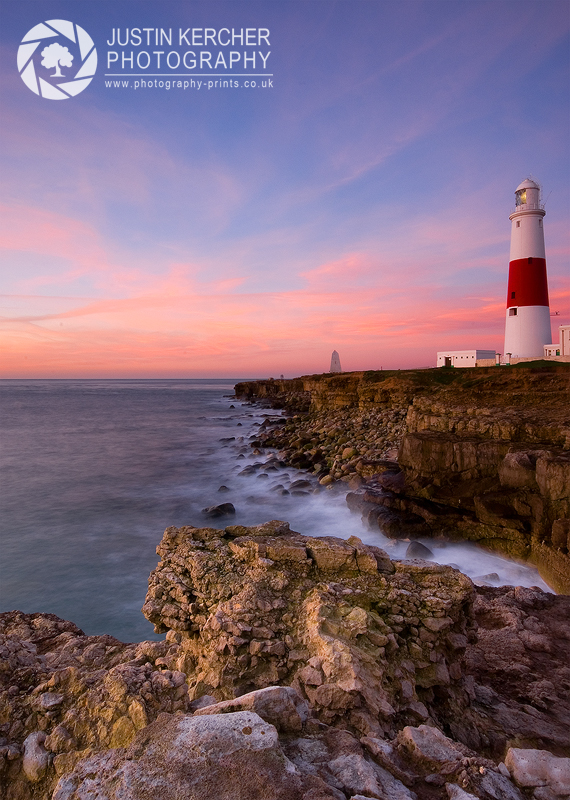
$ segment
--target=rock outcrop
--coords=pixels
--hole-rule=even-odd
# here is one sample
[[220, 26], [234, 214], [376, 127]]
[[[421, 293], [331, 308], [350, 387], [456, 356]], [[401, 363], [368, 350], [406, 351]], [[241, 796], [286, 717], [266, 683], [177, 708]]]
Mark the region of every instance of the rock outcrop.
[[295, 390], [287, 397], [287, 381], [236, 385], [237, 395], [249, 399], [271, 397], [273, 404], [293, 407], [302, 387], [311, 400], [309, 412], [292, 417], [286, 425], [259, 431], [253, 444], [278, 448], [284, 461], [316, 472], [324, 486], [338, 480], [346, 481], [355, 493], [347, 498], [351, 508], [361, 513], [369, 525], [378, 525], [386, 535], [395, 537], [438, 536], [476, 541], [483, 546], [535, 564], [544, 578], [558, 591], [570, 593], [570, 367], [548, 364], [536, 369], [531, 363], [512, 368], [404, 371], [396, 373], [360, 373], [295, 379]]
[[139, 644], [123, 644], [111, 636], [85, 636], [78, 627], [51, 614], [0, 613], [0, 738], [1, 778], [7, 798], [50, 797], [55, 777], [68, 772], [78, 760], [94, 752], [129, 743], [137, 731], [145, 727], [162, 712], [184, 712], [189, 705], [186, 675], [166, 669], [161, 659], [167, 656], [173, 645], [168, 642], [143, 642]]
[[145, 613], [166, 636], [166, 641], [124, 644], [108, 636], [86, 636], [75, 626], [52, 615], [12, 613], [0, 614], [0, 793], [9, 800], [132, 800], [218, 797], [222, 800], [471, 800], [563, 800], [569, 755], [570, 599], [527, 589], [477, 587], [453, 568], [418, 560], [393, 562], [380, 550], [356, 539], [312, 538], [290, 531], [287, 523], [273, 521], [256, 527], [168, 528], [158, 549], [162, 560], [150, 578]]
[[169, 630], [168, 638], [180, 644], [181, 652], [168, 667], [188, 674], [190, 699], [206, 694], [228, 699], [278, 683], [295, 687], [323, 723], [348, 725], [362, 735], [393, 735], [399, 724], [428, 719], [435, 686], [443, 693], [452, 692], [462, 677], [462, 658], [473, 623], [468, 610], [475, 594], [470, 580], [452, 568], [424, 562], [393, 563], [382, 549], [364, 545], [356, 536], [346, 541], [329, 537], [316, 539], [289, 531], [288, 524], [276, 521], [254, 528], [230, 526], [225, 529], [168, 528], [158, 549], [161, 561], [149, 580], [149, 591], [143, 611], [159, 632]]

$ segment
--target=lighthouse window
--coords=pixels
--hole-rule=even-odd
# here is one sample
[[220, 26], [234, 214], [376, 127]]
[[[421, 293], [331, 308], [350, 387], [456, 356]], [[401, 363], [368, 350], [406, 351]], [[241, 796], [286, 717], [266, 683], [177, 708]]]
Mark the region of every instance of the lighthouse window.
[[519, 228], [520, 226], [520, 221], [517, 221], [516, 223], [516, 227]]
[[532, 257], [528, 257], [528, 264], [532, 264], [533, 263], [533, 259]]
[[512, 291], [511, 294], [511, 299], [515, 299], [515, 291]]
[[538, 221], [539, 227], [542, 227], [542, 219], [538, 219], [540, 220]]
[[509, 310], [509, 316], [513, 316], [517, 315], [518, 308], [512, 308], [510, 309]]

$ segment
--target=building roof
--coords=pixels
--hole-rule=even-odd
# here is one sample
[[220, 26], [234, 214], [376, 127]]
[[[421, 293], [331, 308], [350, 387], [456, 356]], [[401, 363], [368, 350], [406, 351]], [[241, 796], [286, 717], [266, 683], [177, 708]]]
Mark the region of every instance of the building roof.
[[527, 178], [519, 185], [515, 191], [517, 191], [528, 188], [533, 188], [540, 189], [540, 188], [539, 184], [529, 178]]

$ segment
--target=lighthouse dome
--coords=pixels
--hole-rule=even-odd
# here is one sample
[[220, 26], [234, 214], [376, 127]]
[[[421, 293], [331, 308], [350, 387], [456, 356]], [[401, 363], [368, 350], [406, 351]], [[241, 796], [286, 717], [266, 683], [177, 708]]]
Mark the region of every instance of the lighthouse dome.
[[529, 211], [534, 210], [543, 210], [540, 204], [540, 184], [530, 178], [528, 178], [519, 185], [515, 191], [515, 204], [516, 208]]
[[536, 182], [527, 177], [520, 185], [519, 185], [515, 191], [517, 192], [524, 189], [534, 188], [535, 189], [540, 189], [540, 185]]

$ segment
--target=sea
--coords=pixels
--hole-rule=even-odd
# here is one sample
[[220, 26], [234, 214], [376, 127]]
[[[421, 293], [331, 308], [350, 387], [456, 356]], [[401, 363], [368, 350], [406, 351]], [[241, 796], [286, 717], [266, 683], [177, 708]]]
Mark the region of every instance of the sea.
[[[264, 419], [284, 413], [234, 399], [233, 390], [237, 379], [185, 380], [0, 380], [0, 510], [1, 520], [0, 583], [0, 611], [49, 612], [76, 623], [87, 634], [110, 634], [125, 642], [161, 638], [141, 613], [149, 574], [157, 564], [156, 548], [166, 527], [186, 525], [223, 527], [228, 524], [252, 525], [275, 519], [288, 521], [292, 529], [311, 536], [358, 536], [365, 542], [383, 547], [392, 558], [404, 558], [409, 542], [389, 540], [378, 530], [370, 530], [346, 507], [345, 490], [290, 486], [309, 477], [301, 471], [277, 465], [271, 451], [254, 452], [251, 443]], [[474, 545], [422, 540], [438, 563], [451, 564], [477, 581], [493, 585], [537, 586], [552, 592], [532, 567], [483, 551]], [[234, 504], [236, 515], [220, 521], [207, 519], [203, 509], [227, 502]]]

